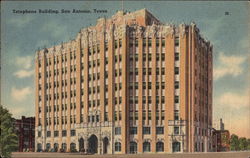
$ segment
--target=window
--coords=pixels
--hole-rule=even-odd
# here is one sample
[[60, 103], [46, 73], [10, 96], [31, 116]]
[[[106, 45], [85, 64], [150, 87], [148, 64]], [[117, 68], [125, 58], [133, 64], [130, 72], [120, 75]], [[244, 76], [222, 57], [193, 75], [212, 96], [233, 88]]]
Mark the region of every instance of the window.
[[136, 37], [135, 46], [138, 47], [138, 39]]
[[148, 111], [148, 120], [151, 120], [151, 111]]
[[143, 45], [145, 48], [146, 44], [146, 38], [143, 38]]
[[115, 40], [115, 48], [119, 47], [118, 46], [118, 42], [119, 41]]
[[174, 127], [174, 134], [177, 135], [179, 134], [179, 127]]
[[70, 151], [75, 151], [76, 149], [76, 144], [75, 143], [71, 143], [70, 146]]
[[96, 122], [99, 122], [99, 115], [96, 115]]
[[54, 131], [54, 137], [58, 137], [59, 133], [59, 131]]
[[156, 127], [156, 134], [164, 134], [164, 127]]
[[108, 121], [108, 112], [105, 112], [104, 119], [104, 121]]
[[162, 43], [162, 47], [165, 47], [165, 39], [163, 37], [162, 41], [161, 45]]
[[179, 89], [179, 81], [175, 81], [175, 89]]
[[147, 112], [143, 111], [143, 120], [146, 120], [146, 113]]
[[71, 132], [70, 130], [71, 136], [75, 136], [76, 134], [75, 130], [71, 130]]
[[159, 38], [156, 38], [156, 45], [158, 48], [159, 44]]
[[115, 110], [114, 117], [115, 121], [117, 121], [117, 112]]
[[150, 152], [151, 151], [150, 146], [150, 142], [144, 142], [143, 145], [143, 152]]
[[151, 132], [150, 131], [150, 127], [143, 127], [143, 134], [150, 134]]
[[165, 61], [165, 54], [161, 54], [161, 57], [162, 61]]
[[[148, 54], [148, 61], [151, 61], [152, 57], [152, 55], [150, 54]], [[150, 73], [150, 75], [151, 75], [151, 74]]]
[[130, 142], [130, 153], [132, 154], [137, 153], [137, 143], [133, 141], [134, 142]]
[[109, 42], [105, 41], [105, 51], [108, 51], [108, 43]]
[[179, 46], [179, 37], [175, 37], [175, 46]]
[[120, 135], [121, 133], [121, 127], [115, 127], [115, 135]]
[[175, 103], [179, 103], [179, 96], [175, 96]]
[[179, 61], [179, 53], [177, 51], [175, 54], [175, 61]]
[[161, 75], [165, 75], [165, 68], [162, 68], [161, 71]]
[[161, 119], [164, 120], [165, 118], [165, 113], [166, 112], [162, 111]]
[[178, 75], [179, 73], [179, 67], [175, 67], [174, 72], [175, 70], [175, 75]]
[[156, 145], [156, 152], [163, 152], [164, 150], [164, 143], [162, 142], [157, 142]]
[[41, 131], [38, 131], [38, 137], [41, 137]]
[[151, 47], [152, 45], [152, 39], [150, 37], [148, 40], [148, 47]]
[[179, 114], [178, 110], [175, 110], [174, 115], [174, 120], [179, 120]]
[[137, 127], [130, 127], [130, 134], [137, 134]]
[[119, 142], [115, 142], [115, 150], [116, 152], [120, 152], [121, 150], [121, 143]]
[[67, 131], [65, 130], [62, 131], [62, 136], [65, 137], [67, 136]]
[[138, 111], [135, 111], [135, 120], [138, 120]]
[[46, 146], [46, 151], [49, 151], [51, 147], [50, 143], [47, 143]]
[[67, 148], [67, 144], [66, 143], [62, 143], [62, 148], [65, 152]]
[[50, 137], [51, 135], [51, 131], [47, 131], [47, 137]]

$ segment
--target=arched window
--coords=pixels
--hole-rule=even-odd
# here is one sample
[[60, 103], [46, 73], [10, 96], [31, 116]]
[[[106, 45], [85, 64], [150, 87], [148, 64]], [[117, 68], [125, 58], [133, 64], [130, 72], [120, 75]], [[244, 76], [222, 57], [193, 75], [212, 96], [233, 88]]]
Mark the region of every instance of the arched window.
[[119, 142], [115, 142], [115, 150], [116, 152], [120, 152], [121, 150], [121, 143]]
[[70, 151], [72, 152], [76, 152], [76, 144], [75, 143], [71, 143], [70, 146]]
[[37, 145], [37, 152], [41, 152], [42, 150], [42, 145], [43, 144], [39, 143]]
[[54, 143], [54, 148], [55, 152], [57, 152], [59, 147], [58, 143]]
[[131, 142], [130, 143], [130, 153], [133, 153], [131, 154], [136, 153], [137, 153], [137, 143], [133, 141]]
[[67, 149], [67, 144], [66, 143], [62, 143], [62, 147], [63, 151], [66, 151]]
[[144, 142], [143, 145], [143, 152], [150, 152], [151, 151], [151, 147], [150, 142]]
[[163, 152], [164, 150], [164, 143], [162, 142], [157, 142], [156, 145], [156, 152]]
[[172, 147], [173, 152], [180, 152], [180, 142], [173, 142]]
[[50, 143], [47, 143], [46, 146], [46, 151], [49, 151], [51, 147]]

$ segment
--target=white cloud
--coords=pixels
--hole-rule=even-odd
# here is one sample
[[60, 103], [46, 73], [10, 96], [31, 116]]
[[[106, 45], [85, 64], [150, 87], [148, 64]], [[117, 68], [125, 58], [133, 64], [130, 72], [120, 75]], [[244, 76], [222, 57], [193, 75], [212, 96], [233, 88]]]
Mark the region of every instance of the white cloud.
[[233, 92], [226, 92], [219, 96], [215, 96], [214, 103], [214, 114], [215, 114], [213, 118], [214, 127], [219, 130], [219, 118], [223, 118], [223, 122], [225, 123], [225, 129], [229, 130], [231, 134], [236, 134], [242, 137], [250, 137], [249, 128], [250, 130], [250, 108], [250, 101], [249, 90], [246, 89], [245, 91], [239, 93]]
[[19, 67], [21, 67], [25, 69], [28, 69], [32, 67], [33, 57], [31, 56], [27, 56], [25, 57], [17, 57], [15, 61], [15, 64]]
[[23, 115], [23, 113], [27, 111], [24, 107], [20, 107], [14, 106], [16, 107], [9, 107], [9, 109], [11, 113], [14, 117], [19, 117]]
[[219, 64], [218, 66], [214, 68], [213, 73], [214, 71], [214, 79], [217, 80], [220, 78], [224, 77], [228, 75], [231, 75], [235, 77], [239, 75], [243, 72], [243, 68], [241, 64], [245, 62], [246, 58], [245, 58], [241, 56], [234, 56], [236, 55], [229, 56], [225, 56], [224, 53], [220, 53], [219, 56]]
[[28, 95], [32, 93], [31, 89], [30, 87], [20, 88], [22, 89], [17, 89], [14, 87], [12, 87], [11, 91], [11, 95], [13, 98], [15, 100], [20, 102], [26, 99]]
[[22, 17], [18, 17], [10, 19], [9, 22], [11, 24], [14, 26], [21, 27], [21, 28], [24, 27], [34, 19], [34, 17], [32, 16], [20, 16]]
[[223, 94], [222, 95], [215, 99], [215, 104], [221, 106], [229, 108], [238, 109], [242, 108], [249, 107], [249, 94], [247, 93], [243, 94], [239, 94], [231, 92], [227, 92]]
[[14, 75], [19, 78], [31, 77], [34, 73], [34, 70], [20, 70], [16, 72], [15, 71]]

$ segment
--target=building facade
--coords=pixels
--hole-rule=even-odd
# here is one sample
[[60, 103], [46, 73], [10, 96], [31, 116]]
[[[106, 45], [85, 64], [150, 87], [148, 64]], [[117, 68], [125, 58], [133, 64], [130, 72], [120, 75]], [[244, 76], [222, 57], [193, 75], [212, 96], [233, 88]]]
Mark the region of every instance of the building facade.
[[14, 119], [14, 124], [16, 133], [18, 137], [18, 150], [19, 152], [28, 151], [35, 151], [35, 117], [28, 117], [22, 116], [21, 119]]
[[194, 23], [190, 25], [182, 24], [178, 26], [163, 24], [148, 11], [144, 9], [132, 13], [118, 12], [109, 19], [103, 18], [98, 19], [96, 25], [81, 30], [75, 39], [66, 43], [37, 51], [35, 63], [36, 67], [36, 149], [60, 149], [66, 151], [83, 150], [101, 154], [174, 152], [210, 151], [212, 144], [212, 64], [212, 46], [200, 36], [199, 30]]
[[218, 130], [216, 131], [217, 141], [217, 152], [225, 152], [230, 151], [230, 132], [227, 130]]

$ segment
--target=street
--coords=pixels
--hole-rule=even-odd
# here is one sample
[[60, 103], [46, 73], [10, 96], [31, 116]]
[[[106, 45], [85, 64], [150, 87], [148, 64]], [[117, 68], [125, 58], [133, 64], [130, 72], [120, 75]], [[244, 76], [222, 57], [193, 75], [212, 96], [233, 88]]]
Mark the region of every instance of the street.
[[250, 151], [246, 151], [248, 152], [221, 152], [213, 153], [215, 152], [207, 153], [189, 153], [169, 154], [164, 154], [166, 153], [160, 154], [122, 154], [110, 155], [111, 154], [104, 155], [81, 155], [78, 153], [45, 153], [25, 152], [16, 152], [12, 153], [12, 157], [15, 158], [60, 158], [64, 157], [71, 158], [184, 158], [182, 157], [187, 158], [250, 158]]

